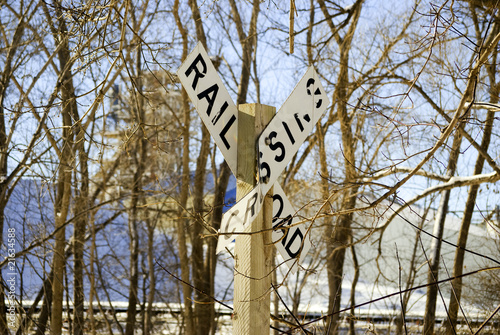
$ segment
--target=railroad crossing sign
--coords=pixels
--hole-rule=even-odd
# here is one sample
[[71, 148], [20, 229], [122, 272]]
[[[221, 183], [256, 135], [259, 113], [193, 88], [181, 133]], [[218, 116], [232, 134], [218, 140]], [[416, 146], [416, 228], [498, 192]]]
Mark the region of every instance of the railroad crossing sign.
[[[221, 224], [217, 253], [225, 249], [235, 237], [234, 233], [244, 233], [261, 210], [264, 197], [274, 184], [273, 207], [273, 230], [272, 239], [287, 264], [295, 272], [298, 262], [302, 261], [310, 246], [306, 225], [298, 223], [295, 211], [276, 180], [317, 123], [329, 104], [329, 100], [313, 67], [309, 67], [306, 73], [296, 86], [286, 101], [264, 130], [257, 141], [258, 149], [258, 184], [236, 204], [224, 214]], [[189, 55], [178, 70], [178, 77], [226, 160], [233, 173], [236, 174], [237, 120], [238, 112], [202, 44], [198, 43], [194, 50]]]
[[236, 162], [237, 154], [236, 150], [237, 132], [237, 122], [238, 110], [231, 98], [208, 55], [202, 44], [198, 43], [194, 49], [180, 66], [177, 72], [178, 77], [200, 116], [219, 148], [232, 172], [236, 175]]
[[[219, 239], [217, 252], [222, 251], [235, 237], [229, 233], [240, 232], [245, 232], [250, 223], [258, 215], [264, 196], [273, 185], [277, 185], [276, 180], [317, 123], [329, 104], [329, 100], [313, 67], [310, 67], [294, 89], [289, 97], [261, 134], [258, 140], [259, 160], [258, 166], [259, 174], [259, 184], [234, 206], [223, 215], [220, 232], [224, 234]], [[307, 253], [310, 243], [306, 237], [306, 225], [297, 225], [295, 230], [281, 229], [285, 234], [281, 241], [286, 241], [289, 233], [293, 234], [294, 240], [300, 237], [302, 248], [298, 253], [277, 244], [277, 234], [273, 232], [273, 241], [278, 248], [286, 263], [290, 265], [289, 260], [294, 259], [299, 255]], [[274, 216], [273, 222], [279, 218], [294, 217], [296, 213], [292, 206], [286, 206], [282, 211], [273, 207], [278, 205], [274, 200], [272, 213], [279, 213], [278, 217]], [[281, 188], [275, 187], [274, 191], [281, 191], [282, 198], [287, 200], [282, 202], [290, 204]]]

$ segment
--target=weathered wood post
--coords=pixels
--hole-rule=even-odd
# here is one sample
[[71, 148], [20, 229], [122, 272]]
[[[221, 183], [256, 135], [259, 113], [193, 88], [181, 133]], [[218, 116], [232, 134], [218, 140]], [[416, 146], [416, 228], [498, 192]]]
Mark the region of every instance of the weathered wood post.
[[[240, 235], [236, 238], [235, 253], [234, 304], [233, 334], [270, 334], [270, 294], [273, 246], [271, 242], [272, 212], [273, 201], [271, 196], [266, 196], [260, 213], [251, 224], [249, 231], [255, 234]], [[237, 174], [237, 200], [239, 200], [255, 187], [257, 180], [257, 139], [262, 131], [275, 114], [275, 107], [259, 104], [246, 104], [239, 106], [238, 125]], [[272, 194], [272, 188], [268, 194]]]

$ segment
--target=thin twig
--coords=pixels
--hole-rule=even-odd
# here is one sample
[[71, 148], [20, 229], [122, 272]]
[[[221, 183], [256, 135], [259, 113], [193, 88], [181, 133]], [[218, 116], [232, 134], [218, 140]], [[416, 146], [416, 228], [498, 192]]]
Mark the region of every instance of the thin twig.
[[[458, 278], [462, 278], [468, 276], [480, 273], [480, 272], [496, 270], [500, 270], [500, 266], [484, 268], [473, 271], [457, 276], [451, 277], [434, 282], [430, 283], [424, 284], [400, 291], [395, 292], [376, 299], [371, 300], [354, 306], [350, 306], [335, 312], [324, 315], [321, 317], [303, 324], [301, 326], [307, 326], [314, 323], [318, 322], [332, 316], [338, 314], [348, 311], [352, 308], [360, 308], [364, 306], [372, 304], [383, 300], [389, 298], [399, 295], [399, 294], [414, 291], [425, 288], [432, 285], [437, 285], [451, 281]], [[500, 308], [499, 306], [493, 314], [497, 313]], [[494, 316], [492, 315], [489, 320]]]
[[216, 302], [227, 308], [231, 310], [234, 308], [230, 306], [212, 296], [204, 291], [193, 286], [192, 284], [185, 281], [175, 275], [162, 265], [155, 258], [155, 263], [158, 265], [166, 272], [171, 276], [184, 284], [189, 286], [193, 289], [207, 296]]
[[479, 334], [484, 327], [488, 324], [495, 315], [495, 314], [499, 312], [500, 308], [500, 304], [492, 313], [488, 318], [488, 319], [484, 321], [474, 334], [474, 335]]
[[[155, 258], [155, 263], [166, 272], [175, 279], [197, 291], [205, 295], [211, 299], [232, 311], [234, 310], [234, 308], [217, 299], [213, 296], [207, 293], [203, 290], [199, 289], [191, 284], [183, 280], [177, 276], [175, 275], [162, 265]], [[271, 318], [280, 322], [287, 323], [286, 321], [281, 319], [276, 316], [272, 315], [270, 315]], [[270, 325], [270, 328], [276, 330], [281, 331], [280, 329]]]
[[291, 315], [303, 332], [307, 334], [311, 334], [311, 333], [304, 329], [300, 322], [297, 318], [289, 308], [278, 292], [277, 288], [271, 283], [272, 288], [274, 289], [275, 293], [278, 297], [289, 313]]

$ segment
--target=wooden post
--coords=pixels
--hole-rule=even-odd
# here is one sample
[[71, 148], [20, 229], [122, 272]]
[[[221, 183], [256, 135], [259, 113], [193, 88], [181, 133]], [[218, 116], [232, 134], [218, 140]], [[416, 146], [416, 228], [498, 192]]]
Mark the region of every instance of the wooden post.
[[[272, 257], [273, 246], [271, 242], [271, 230], [251, 235], [241, 235], [236, 238], [235, 253], [234, 302], [233, 334], [270, 334], [270, 300]], [[238, 125], [237, 188], [237, 201], [244, 196], [256, 185], [257, 167], [257, 138], [276, 112], [274, 107], [258, 104], [239, 105]], [[258, 232], [272, 227], [272, 197], [266, 196], [260, 214], [251, 224], [250, 232]], [[268, 194], [273, 194], [271, 189]]]

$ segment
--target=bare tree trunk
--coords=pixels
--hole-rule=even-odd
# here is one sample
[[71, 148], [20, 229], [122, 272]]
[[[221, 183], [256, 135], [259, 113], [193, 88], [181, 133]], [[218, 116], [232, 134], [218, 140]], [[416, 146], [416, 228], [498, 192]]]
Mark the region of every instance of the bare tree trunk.
[[[0, 237], [1, 245], [3, 246], [5, 242], [3, 234], [5, 219], [5, 209], [8, 200], [4, 196], [7, 192], [8, 185], [4, 181], [7, 177], [8, 150], [7, 135], [3, 102], [5, 95], [7, 78], [4, 71], [0, 85], [0, 177], [2, 180], [0, 183], [0, 225]], [[2, 272], [0, 271], [0, 290], [0, 335], [8, 335], [8, 328], [7, 324], [5, 298]]]
[[204, 211], [203, 204], [204, 190], [206, 174], [206, 167], [209, 151], [210, 153], [210, 135], [207, 128], [203, 125], [202, 128], [202, 141], [200, 151], [197, 162], [194, 180], [193, 211], [195, 222], [191, 229], [192, 230], [191, 241], [192, 244], [191, 265], [193, 280], [193, 284], [196, 289], [195, 294], [195, 300], [200, 303], [195, 304], [194, 314], [195, 318], [195, 327], [197, 334], [202, 335], [210, 333], [210, 323], [208, 319], [211, 313], [209, 309], [213, 307], [212, 299], [198, 290], [205, 290], [209, 287], [210, 280], [205, 270], [203, 246], [203, 241], [201, 237], [204, 228], [203, 215]]
[[37, 330], [36, 335], [44, 335], [49, 317], [50, 317], [50, 313], [52, 302], [52, 284], [54, 275], [54, 271], [51, 271], [49, 275], [42, 285], [42, 289], [44, 298], [38, 319], [37, 324]]
[[[84, 328], [84, 296], [83, 273], [83, 269], [84, 265], [83, 260], [84, 239], [86, 219], [83, 217], [78, 219], [75, 223], [73, 251], [74, 263], [74, 280], [73, 295], [74, 293], [73, 302], [74, 305], [73, 310], [73, 318], [74, 322], [73, 327], [73, 335], [82, 335]], [[82, 204], [86, 203], [85, 199], [81, 199], [78, 203]]]
[[[194, 177], [193, 210], [195, 221], [191, 229], [191, 241], [192, 245], [191, 262], [192, 281], [195, 288], [195, 300], [200, 303], [194, 305], [194, 323], [197, 334], [209, 334], [211, 327], [209, 319], [211, 315], [211, 310], [214, 306], [209, 297], [198, 290], [207, 290], [210, 286], [210, 273], [205, 272], [212, 267], [207, 268], [204, 263], [203, 240], [200, 238], [204, 228], [203, 215], [204, 210], [203, 202], [206, 174], [206, 168], [209, 152], [210, 154], [210, 134], [206, 126], [202, 124], [201, 129], [202, 137], [200, 151], [196, 163], [196, 168]], [[197, 0], [188, 0], [190, 5], [196, 29], [196, 34], [198, 39], [208, 51], [206, 37], [202, 22]]]
[[147, 249], [148, 275], [149, 279], [147, 303], [145, 314], [145, 335], [153, 334], [154, 333], [152, 317], [153, 311], [153, 306], [156, 289], [156, 278], [154, 268], [154, 239], [155, 225], [152, 219], [148, 217], [146, 222], [147, 226], [147, 238], [148, 236]]
[[231, 12], [233, 16], [233, 19], [236, 25], [236, 29], [240, 43], [242, 47], [242, 66], [239, 86], [238, 87], [237, 105], [246, 103], [252, 60], [252, 56], [257, 44], [257, 21], [260, 10], [260, 1], [256, 0], [252, 2], [253, 7], [249, 26], [248, 33], [244, 32], [243, 24], [240, 16], [240, 12], [237, 7], [235, 0], [230, 0]]
[[354, 276], [351, 287], [350, 299], [350, 303], [352, 307], [351, 310], [351, 314], [349, 320], [349, 335], [354, 335], [356, 334], [355, 329], [355, 311], [354, 307], [356, 304], [355, 300], [356, 288], [357, 282], [358, 284], [360, 268], [356, 252], [355, 247], [352, 243], [353, 241], [351, 240], [351, 247], [350, 247], [352, 255], [353, 260], [354, 272]]
[[[466, 201], [465, 209], [461, 224], [457, 243], [457, 247], [455, 251], [455, 259], [453, 269], [453, 277], [458, 277], [452, 281], [452, 290], [449, 303], [449, 319], [446, 323], [447, 334], [455, 334], [455, 330], [462, 291], [462, 279], [464, 258], [468, 235], [472, 217], [475, 207], [476, 199], [480, 185], [474, 185], [469, 188], [468, 197]], [[498, 51], [495, 49], [492, 55], [492, 60], [486, 68], [489, 76], [490, 85], [490, 102], [494, 104], [498, 103], [500, 88], [496, 81], [496, 62]], [[481, 145], [481, 149], [486, 152], [489, 148], [495, 115], [495, 111], [489, 109], [487, 113]], [[477, 158], [474, 170], [474, 175], [478, 175], [482, 173], [485, 159], [480, 153]]]
[[96, 335], [96, 322], [94, 312], [94, 297], [98, 297], [97, 296], [95, 277], [95, 271], [94, 266], [96, 258], [96, 240], [95, 217], [95, 211], [92, 211], [90, 221], [89, 220], [90, 226], [89, 228], [90, 232], [90, 239], [89, 262], [88, 269], [89, 267], [88, 276], [90, 285], [89, 286], [89, 307], [88, 311], [90, 327], [90, 335]]
[[[425, 211], [420, 224], [415, 237], [412, 251], [408, 275], [404, 289], [409, 290], [414, 284], [415, 277], [417, 270], [416, 266], [417, 258], [417, 252], [419, 244], [421, 233], [421, 229], [426, 220], [430, 207], [428, 207]], [[408, 304], [412, 291], [408, 291], [403, 294], [400, 315], [397, 320], [396, 325], [396, 334], [403, 334], [403, 330], [406, 321], [405, 317], [407, 310]]]
[[[348, 30], [343, 38], [337, 37], [339, 43], [340, 53], [340, 59], [338, 80], [334, 95], [333, 101], [337, 101], [337, 113], [339, 117], [342, 141], [342, 147], [344, 154], [344, 168], [345, 172], [344, 183], [345, 187], [343, 199], [341, 205], [341, 209], [351, 209], [355, 207], [356, 201], [355, 195], [359, 186], [350, 186], [355, 181], [357, 173], [356, 171], [355, 148], [356, 142], [352, 134], [351, 123], [351, 118], [348, 114], [347, 106], [349, 78], [348, 79], [349, 63], [349, 55], [353, 38], [361, 12], [363, 1], [357, 1], [352, 9], [353, 13], [351, 19], [351, 23]], [[351, 238], [351, 233], [352, 213], [339, 216], [335, 228], [330, 236], [326, 236], [330, 241], [327, 246], [327, 265], [329, 292], [329, 314], [333, 314], [328, 320], [328, 334], [336, 334], [338, 331], [340, 314], [339, 314], [341, 299], [344, 260], [346, 248]]]
[[78, 151], [79, 157], [80, 175], [80, 188], [78, 197], [76, 201], [76, 206], [78, 218], [75, 223], [73, 245], [74, 273], [73, 302], [74, 306], [73, 313], [74, 324], [73, 325], [73, 335], [83, 335], [84, 327], [84, 302], [85, 298], [84, 291], [84, 276], [83, 272], [84, 266], [84, 252], [85, 234], [89, 216], [89, 206], [88, 202], [89, 198], [89, 183], [88, 158], [85, 149], [85, 134], [79, 122], [76, 128], [78, 134], [75, 146]]
[[[189, 192], [190, 174], [189, 166], [190, 160], [190, 113], [189, 100], [186, 91], [182, 88], [182, 101], [183, 123], [184, 127], [182, 131], [183, 148], [182, 159], [182, 172], [180, 190], [178, 212], [178, 217], [176, 225], [181, 275], [181, 279], [186, 283], [190, 283], [190, 272], [186, 238], [186, 209]], [[183, 314], [184, 323], [186, 328], [185, 335], [194, 335], [194, 325], [192, 305], [192, 288], [188, 285], [182, 284], [184, 309]], [[182, 60], [186, 59], [188, 52], [188, 34], [181, 21], [179, 11], [179, 0], [176, 0], [172, 11], [176, 21], [177, 26], [181, 34], [183, 46]]]
[[[37, 335], [41, 335], [45, 334], [49, 317], [51, 317], [53, 291], [52, 284], [54, 281], [55, 272], [55, 268], [52, 263], [51, 270], [49, 276], [45, 279], [41, 289], [44, 298], [41, 310], [38, 318], [37, 329]], [[43, 116], [39, 122], [39, 132], [33, 136], [37, 139], [40, 135], [41, 130], [46, 119], [48, 115], [48, 110], [52, 105], [57, 93], [61, 86], [62, 79], [65, 75], [65, 72], [59, 74], [59, 80], [54, 92], [50, 98]], [[58, 203], [56, 198], [56, 203], [54, 208], [57, 209]], [[57, 220], [57, 210], [53, 213], [55, 214]], [[33, 314], [33, 310], [31, 308], [29, 313]], [[31, 317], [27, 316], [26, 318], [28, 319]], [[56, 193], [60, 195], [60, 192]]]
[[[273, 297], [274, 311], [273, 309], [274, 316], [278, 316], [279, 314], [279, 307], [280, 301], [279, 297], [278, 292], [276, 292], [278, 286], [277, 271], [273, 271], [272, 274], [272, 283], [275, 287], [275, 289], [273, 292]], [[279, 324], [278, 320], [274, 320], [273, 325], [274, 329], [273, 331], [273, 335], [278, 335], [281, 333], [279, 329]], [[272, 267], [274, 268], [277, 266], [276, 255], [276, 250], [277, 249], [273, 248], [273, 263]]]
[[[127, 335], [133, 335], [135, 331], [138, 297], [138, 282], [139, 276], [138, 271], [139, 246], [138, 219], [138, 213], [139, 196], [136, 192], [140, 192], [138, 186], [134, 186], [133, 195], [131, 212], [130, 212], [128, 220], [129, 236], [130, 240], [129, 244], [130, 258], [129, 262], [130, 266], [129, 285], [127, 314], [125, 333]], [[136, 179], [141, 175], [140, 171], [136, 171], [134, 179], [134, 185], [138, 182], [141, 182]]]
[[[187, 224], [186, 226], [185, 211], [189, 190], [189, 120], [189, 116], [185, 117], [184, 127], [186, 128], [184, 134], [183, 168], [181, 190], [179, 205], [179, 211], [177, 223], [177, 234], [179, 251], [179, 255], [181, 271], [181, 277], [184, 282], [189, 283], [190, 279], [189, 259], [187, 250], [186, 233]], [[183, 284], [184, 320], [186, 327], [186, 334], [190, 335], [194, 334], [194, 323], [192, 305], [192, 290], [189, 285]], [[189, 107], [183, 110], [185, 114], [189, 114]], [[183, 99], [187, 99], [187, 95], [185, 95]], [[186, 126], [186, 121], [188, 122]]]
[[[441, 199], [435, 219], [433, 234], [433, 238], [431, 243], [429, 261], [429, 268], [427, 281], [430, 285], [438, 280], [439, 271], [441, 243], [443, 235], [445, 222], [447, 214], [451, 190], [446, 190], [441, 193]], [[439, 288], [437, 284], [428, 286], [427, 291], [427, 296], [424, 320], [424, 334], [430, 335], [434, 334], [435, 316], [437, 297]], [[455, 173], [461, 145], [462, 139], [461, 131], [457, 131], [455, 134], [452, 145], [447, 170], [447, 176], [452, 177]], [[464, 122], [458, 126], [462, 128], [464, 127]]]
[[[72, 134], [66, 134], [66, 136], [63, 135], [64, 143], [60, 165], [60, 171], [58, 181], [57, 202], [56, 200], [55, 213], [56, 223], [55, 228], [57, 232], [55, 235], [55, 241], [53, 261], [52, 267], [54, 271], [54, 276], [52, 284], [52, 295], [51, 322], [51, 334], [58, 335], [62, 332], [64, 286], [63, 281], [64, 277], [66, 260], [64, 252], [66, 244], [65, 231], [66, 233], [65, 224], [69, 209], [71, 197], [71, 158], [73, 153], [71, 149]], [[64, 126], [70, 128], [71, 126], [71, 118], [68, 123], [69, 114], [62, 114], [65, 119]], [[69, 132], [64, 129], [63, 132]]]
[[[61, 94], [63, 127], [62, 134], [62, 146], [59, 167], [59, 174], [57, 183], [56, 202], [54, 208], [55, 225], [56, 233], [52, 268], [54, 272], [54, 276], [52, 284], [52, 300], [50, 329], [52, 335], [60, 335], [62, 331], [63, 315], [64, 279], [66, 262], [65, 253], [66, 240], [65, 233], [66, 231], [65, 226], [71, 199], [72, 173], [75, 162], [74, 149], [74, 143], [73, 120], [79, 120], [73, 82], [72, 67], [72, 62], [67, 34], [68, 30], [60, 6], [55, 6], [56, 19], [58, 23], [57, 29], [54, 24], [50, 27], [55, 41], [61, 40], [63, 44], [58, 53], [60, 69], [62, 76]], [[43, 4], [44, 12], [51, 23], [51, 17], [47, 5]]]
[[134, 167], [135, 169], [132, 182], [132, 194], [130, 212], [128, 221], [129, 229], [130, 243], [129, 247], [130, 251], [130, 267], [129, 292], [125, 335], [133, 335], [135, 332], [135, 328], [137, 313], [139, 272], [139, 240], [138, 223], [140, 220], [140, 212], [139, 205], [143, 199], [144, 195], [143, 184], [143, 177], [147, 160], [147, 152], [148, 142], [144, 131], [145, 119], [142, 74], [142, 48], [139, 44], [137, 51], [136, 77], [134, 86], [136, 90], [133, 101], [134, 105], [132, 109], [134, 114], [133, 116], [139, 126], [136, 134], [137, 138], [137, 146], [134, 153]]
[[[340, 310], [341, 296], [342, 289], [341, 288], [343, 276], [343, 269], [345, 257], [346, 246], [349, 238], [350, 230], [351, 216], [343, 216], [338, 219], [333, 235], [330, 239], [331, 241], [327, 247], [327, 252], [329, 256], [327, 260], [328, 284], [329, 288], [329, 314], [333, 314], [328, 319], [328, 330], [327, 334], [335, 334], [338, 332], [340, 316], [338, 312]], [[350, 205], [349, 201], [341, 204]], [[343, 207], [341, 208], [351, 208], [353, 207]]]
[[[451, 156], [455, 154], [458, 156], [459, 147], [455, 149], [455, 140], [462, 136], [464, 124], [464, 119], [468, 114], [470, 107], [465, 107], [465, 102], [474, 103], [474, 96], [479, 74], [482, 67], [487, 61], [493, 51], [497, 46], [500, 39], [500, 34], [498, 34], [498, 21], [494, 21], [491, 32], [484, 40], [484, 47], [479, 55], [470, 69], [467, 80], [467, 84], [456, 112], [455, 116], [449, 123], [448, 128], [453, 130], [458, 123], [458, 134], [455, 134], [454, 145], [451, 153], [448, 167], [448, 171], [454, 171], [454, 158]], [[442, 217], [446, 211], [447, 203], [444, 198], [441, 203], [439, 211], [435, 226], [435, 236], [431, 250], [430, 268], [429, 272], [428, 281], [431, 283], [438, 279], [437, 275], [439, 263], [439, 253], [441, 244], [439, 238], [436, 234], [440, 234], [440, 222]], [[435, 305], [438, 289], [437, 285], [432, 285], [428, 287], [427, 295], [426, 312], [424, 320], [424, 335], [433, 334], [434, 330], [435, 316]], [[447, 195], [443, 191], [443, 198]]]

